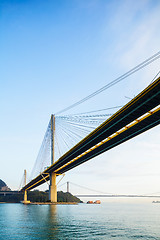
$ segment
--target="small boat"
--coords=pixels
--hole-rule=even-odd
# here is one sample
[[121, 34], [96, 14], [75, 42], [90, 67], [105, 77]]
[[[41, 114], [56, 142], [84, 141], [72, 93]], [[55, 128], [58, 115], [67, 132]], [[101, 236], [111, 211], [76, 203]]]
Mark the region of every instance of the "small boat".
[[88, 201], [87, 204], [93, 204], [93, 201]]
[[93, 203], [96, 204], [101, 204], [101, 201], [99, 200], [97, 200]]
[[91, 201], [88, 201], [87, 204], [101, 204], [100, 200], [96, 200], [95, 202]]

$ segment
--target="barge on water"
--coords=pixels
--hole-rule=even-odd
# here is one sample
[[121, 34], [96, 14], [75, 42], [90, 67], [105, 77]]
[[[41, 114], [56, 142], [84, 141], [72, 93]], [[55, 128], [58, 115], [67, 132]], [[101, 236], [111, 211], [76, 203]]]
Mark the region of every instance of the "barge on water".
[[88, 201], [87, 204], [101, 204], [101, 201], [99, 200], [94, 201], [96, 202], [90, 201]]

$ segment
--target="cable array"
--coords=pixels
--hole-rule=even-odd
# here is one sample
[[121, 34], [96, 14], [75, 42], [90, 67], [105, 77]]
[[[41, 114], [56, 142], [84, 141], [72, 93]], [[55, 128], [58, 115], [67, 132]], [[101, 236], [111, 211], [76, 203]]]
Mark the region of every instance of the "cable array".
[[92, 131], [101, 124], [109, 117], [113, 114], [109, 114], [111, 113], [95, 114], [93, 115], [84, 113], [84, 114], [79, 115], [81, 114], [60, 116], [56, 116], [55, 119], [55, 160], [58, 160], [62, 155], [68, 151], [81, 140], [85, 137]]
[[42, 172], [44, 171], [44, 169], [51, 165], [51, 121], [50, 121], [47, 128], [45, 135], [40, 148], [38, 155], [33, 168], [30, 177], [30, 182], [33, 179]]
[[[55, 121], [54, 144], [54, 160], [56, 161], [63, 155], [73, 147], [97, 127], [101, 124], [109, 117], [113, 114], [107, 112], [107, 111], [112, 109], [113, 112], [122, 106], [115, 106], [117, 107], [112, 107], [104, 109], [81, 113], [73, 114], [74, 115], [55, 116]], [[51, 133], [52, 135], [51, 128], [51, 121], [50, 121], [47, 128], [43, 141], [41, 146], [34, 166], [30, 176], [30, 181], [40, 174], [48, 167], [51, 165]], [[94, 112], [99, 112], [99, 114], [90, 114]]]
[[73, 104], [67, 107], [56, 113], [56, 114], [60, 114], [69, 110], [83, 103], [99, 94], [104, 91], [116, 84], [125, 79], [136, 72], [140, 70], [149, 65], [155, 61], [160, 58], [160, 51], [158, 51], [158, 52], [147, 59], [130, 70], [124, 74], [110, 82], [96, 91], [92, 93], [84, 98]]
[[100, 191], [96, 190], [98, 189], [93, 189], [83, 186], [82, 186], [78, 184], [72, 183], [74, 182], [68, 182], [75, 186], [83, 189], [88, 190], [91, 192], [103, 194], [106, 194], [113, 195], [113, 193], [108, 193]]

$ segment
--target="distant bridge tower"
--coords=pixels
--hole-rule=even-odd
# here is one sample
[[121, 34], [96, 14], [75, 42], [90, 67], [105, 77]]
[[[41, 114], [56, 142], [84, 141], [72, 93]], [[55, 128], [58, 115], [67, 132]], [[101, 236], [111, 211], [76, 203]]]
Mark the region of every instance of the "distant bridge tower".
[[69, 182], [67, 182], [67, 191], [69, 194]]
[[[27, 200], [27, 190], [25, 190], [24, 193], [24, 200], [22, 201], [25, 205], [26, 204], [31, 202]], [[25, 169], [24, 172], [24, 187], [26, 185], [27, 173]]]
[[[27, 191], [25, 189], [24, 194], [24, 202], [28, 201], [27, 200]], [[24, 187], [26, 184], [26, 174], [27, 174], [25, 169], [24, 172]]]
[[[56, 174], [57, 173], [53, 172], [51, 173], [50, 174], [50, 179], [49, 194], [49, 200], [52, 202], [57, 202], [57, 191], [56, 178]], [[55, 133], [55, 115], [51, 115], [51, 166], [54, 162], [54, 149]]]

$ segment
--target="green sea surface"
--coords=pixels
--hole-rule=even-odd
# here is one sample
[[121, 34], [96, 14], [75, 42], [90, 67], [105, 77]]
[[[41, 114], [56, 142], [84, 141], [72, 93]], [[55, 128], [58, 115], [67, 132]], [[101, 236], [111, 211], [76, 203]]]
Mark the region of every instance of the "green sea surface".
[[100, 240], [98, 239], [130, 240], [128, 239], [160, 240], [160, 204], [154, 204], [150, 203], [103, 203], [99, 205], [92, 204], [64, 205], [34, 205], [12, 204], [0, 204], [0, 240], [32, 240], [69, 239], [93, 239]]

